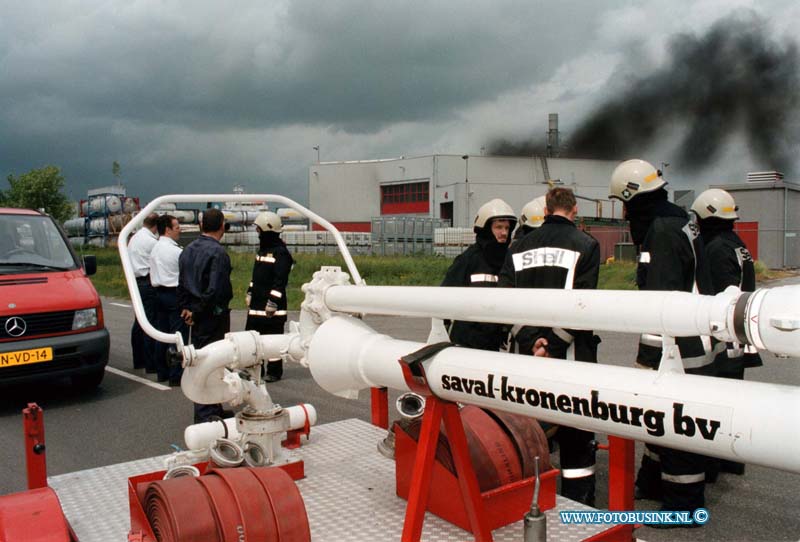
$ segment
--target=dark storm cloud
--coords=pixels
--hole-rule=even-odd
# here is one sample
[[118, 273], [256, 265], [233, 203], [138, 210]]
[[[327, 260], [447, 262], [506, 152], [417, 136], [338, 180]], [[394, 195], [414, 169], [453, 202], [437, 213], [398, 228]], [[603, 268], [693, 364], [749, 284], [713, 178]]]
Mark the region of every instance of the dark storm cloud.
[[6, 98], [59, 96], [67, 107], [83, 115], [173, 123], [200, 128], [267, 127], [290, 123], [336, 125], [355, 130], [371, 130], [390, 122], [444, 117], [461, 107], [547, 77], [562, 60], [579, 51], [602, 4], [575, 1], [546, 4], [520, 1], [502, 4], [352, 1], [348, 2], [291, 2], [285, 11], [245, 3], [228, 4], [226, 8], [193, 9], [195, 4], [186, 4], [185, 20], [154, 5], [151, 12], [106, 9], [74, 14], [62, 22], [55, 38], [44, 34], [20, 47], [9, 47], [2, 61], [8, 74], [0, 83]]
[[[615, 2], [581, 2], [536, 3], [524, 1], [475, 3], [342, 1], [338, 2], [95, 2], [62, 0], [50, 2], [4, 3], [0, 29], [0, 175], [17, 174], [49, 163], [63, 167], [72, 196], [80, 198], [88, 187], [109, 185], [111, 161], [120, 161], [129, 190], [147, 199], [165, 191], [224, 190], [243, 179], [269, 177], [262, 171], [278, 163], [280, 171], [261, 183], [299, 199], [305, 198], [307, 161], [275, 154], [288, 147], [269, 143], [277, 130], [299, 126], [321, 131], [369, 134], [398, 122], [449, 120], [469, 106], [550, 77], [562, 60], [579, 54], [589, 40], [596, 17]], [[244, 138], [252, 148], [261, 136], [265, 144], [249, 154], [237, 154], [236, 142]], [[308, 149], [319, 142], [299, 137], [294, 148]], [[179, 149], [171, 151], [177, 132], [183, 140]]]

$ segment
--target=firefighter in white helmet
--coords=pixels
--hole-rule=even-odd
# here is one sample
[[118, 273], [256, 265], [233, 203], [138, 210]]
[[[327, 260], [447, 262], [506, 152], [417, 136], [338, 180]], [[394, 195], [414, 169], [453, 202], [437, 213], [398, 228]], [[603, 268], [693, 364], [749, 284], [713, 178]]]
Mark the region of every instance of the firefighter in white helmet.
[[519, 226], [516, 231], [514, 237], [515, 242], [543, 224], [545, 220], [546, 208], [546, 196], [542, 195], [530, 201], [522, 208], [519, 219]]
[[[259, 248], [255, 258], [251, 281], [247, 290], [246, 299], [248, 313], [245, 330], [256, 330], [262, 334], [283, 334], [287, 316], [286, 288], [294, 261], [280, 235], [283, 229], [281, 219], [276, 213], [267, 211], [259, 214], [255, 221], [259, 235]], [[265, 378], [268, 383], [280, 380], [283, 374], [282, 359], [268, 359]]]
[[[669, 201], [662, 173], [648, 162], [636, 159], [623, 162], [613, 172], [610, 183], [609, 196], [621, 200], [629, 223], [632, 240], [639, 250], [639, 261], [636, 280], [640, 290], [668, 290], [714, 294], [699, 228], [684, 210]], [[677, 511], [691, 511], [705, 506], [704, 493], [707, 458], [692, 453], [648, 445], [636, 481], [636, 498], [662, 500], [664, 510]], [[715, 371], [709, 339], [697, 336], [676, 338], [686, 374], [714, 375]], [[657, 369], [660, 363], [663, 341], [660, 335], [645, 334], [641, 336], [636, 363], [642, 368]]]
[[[462, 254], [456, 257], [446, 274], [441, 286], [474, 287], [496, 287], [498, 279], [498, 275], [506, 256], [511, 238], [511, 233], [516, 223], [516, 215], [513, 209], [501, 199], [493, 199], [480, 207], [474, 221], [474, 230], [476, 234], [476, 242], [468, 247]], [[459, 321], [455, 321], [449, 324], [449, 334], [451, 341], [459, 345], [472, 348], [495, 351], [499, 350], [506, 337], [504, 326], [499, 324]]]
[[[738, 208], [733, 197], [726, 191], [719, 189], [709, 189], [700, 194], [692, 205], [692, 211], [696, 214], [710, 269], [714, 293], [719, 293], [729, 286], [735, 286], [744, 291], [751, 292], [755, 290], [755, 272], [753, 258], [742, 240], [734, 231], [734, 223], [738, 218]], [[718, 376], [733, 379], [743, 380], [745, 367], [760, 367], [763, 363], [756, 349], [752, 346], [735, 343], [728, 343], [725, 350], [716, 354], [715, 363]], [[712, 468], [708, 469], [707, 473], [711, 479], [716, 478], [716, 467], [723, 471], [738, 474], [744, 474], [744, 464], [726, 460], [712, 461]]]
[[[577, 201], [572, 190], [556, 186], [545, 195], [545, 208], [538, 212], [545, 214], [542, 225], [513, 243], [500, 274], [499, 287], [565, 289], [596, 289], [598, 280], [600, 260], [599, 242], [576, 227], [574, 220], [577, 214]], [[595, 450], [593, 433], [561, 425], [554, 435], [560, 446], [561, 474], [561, 495], [590, 506], [595, 506]], [[578, 330], [555, 327], [513, 326], [512, 333], [514, 342], [518, 345], [519, 353], [596, 363], [598, 338], [589, 330]], [[530, 213], [527, 222], [534, 222]]]

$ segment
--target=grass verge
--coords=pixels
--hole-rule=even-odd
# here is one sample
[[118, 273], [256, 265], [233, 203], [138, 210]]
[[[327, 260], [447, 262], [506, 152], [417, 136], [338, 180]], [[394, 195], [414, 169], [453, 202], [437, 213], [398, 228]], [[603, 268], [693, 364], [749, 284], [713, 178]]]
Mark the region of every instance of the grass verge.
[[[353, 258], [364, 279], [371, 285], [413, 285], [432, 286], [439, 285], [452, 260], [447, 258], [432, 256], [395, 257], [373, 256], [358, 256]], [[125, 299], [130, 298], [121, 268], [118, 251], [114, 249], [90, 248], [85, 253], [97, 255], [98, 273], [91, 278], [100, 295]], [[344, 261], [338, 256], [296, 254], [296, 264], [290, 276], [288, 300], [290, 310], [298, 310], [303, 296], [300, 287], [311, 279], [312, 274], [322, 266], [331, 265], [345, 267]], [[631, 262], [612, 262], [600, 266], [599, 288], [604, 289], [627, 290], [635, 289], [636, 264]], [[239, 309], [244, 308], [244, 295], [251, 276], [253, 255], [248, 253], [230, 253], [233, 267], [232, 280], [235, 296], [230, 306]], [[759, 281], [779, 278], [782, 272], [767, 269], [760, 262], [756, 262], [757, 277]]]

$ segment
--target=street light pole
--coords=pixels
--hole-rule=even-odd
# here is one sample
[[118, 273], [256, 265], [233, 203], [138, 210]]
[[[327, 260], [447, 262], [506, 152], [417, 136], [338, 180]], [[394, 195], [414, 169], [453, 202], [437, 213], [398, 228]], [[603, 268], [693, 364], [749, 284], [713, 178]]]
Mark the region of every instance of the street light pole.
[[317, 145], [312, 148], [317, 151], [317, 163], [320, 163], [320, 147], [321, 146]]
[[466, 211], [466, 216], [465, 227], [469, 227], [470, 216], [470, 199], [468, 173], [469, 155], [463, 155], [462, 158], [465, 162], [465, 183], [466, 205], [465, 207]]

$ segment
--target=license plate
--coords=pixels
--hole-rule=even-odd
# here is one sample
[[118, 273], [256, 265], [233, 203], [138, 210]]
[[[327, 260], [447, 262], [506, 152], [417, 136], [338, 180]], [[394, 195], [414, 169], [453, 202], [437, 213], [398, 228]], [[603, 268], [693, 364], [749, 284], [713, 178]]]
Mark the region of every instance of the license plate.
[[12, 366], [28, 364], [51, 361], [53, 358], [53, 351], [52, 347], [41, 348], [3, 353], [0, 353], [0, 368], [8, 366]]

